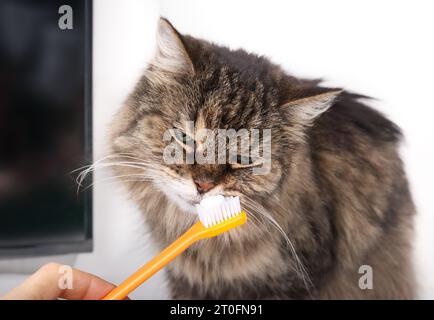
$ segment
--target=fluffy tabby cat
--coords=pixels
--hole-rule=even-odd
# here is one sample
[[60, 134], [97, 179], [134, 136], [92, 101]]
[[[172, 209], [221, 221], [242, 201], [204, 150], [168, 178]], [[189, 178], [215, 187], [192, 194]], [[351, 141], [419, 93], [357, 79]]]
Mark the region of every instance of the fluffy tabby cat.
[[[112, 123], [110, 164], [116, 163], [115, 172], [126, 184], [134, 200], [139, 204], [157, 242], [162, 246], [168, 245], [196, 221], [194, 206], [203, 196], [215, 194], [238, 195], [250, 217], [246, 225], [213, 239], [201, 241], [190, 248], [166, 268], [173, 298], [190, 299], [318, 299], [411, 298], [415, 295], [411, 262], [411, 244], [413, 205], [402, 163], [398, 154], [401, 133], [397, 126], [359, 100], [364, 97], [341, 90], [322, 87], [319, 81], [299, 79], [289, 75], [266, 58], [238, 50], [233, 51], [189, 36], [179, 34], [167, 20], [160, 18], [157, 35], [157, 50], [151, 63]], [[255, 128], [272, 130], [272, 154], [271, 171], [264, 175], [252, 175], [251, 167], [242, 165], [200, 164], [166, 165], [162, 156], [167, 143], [162, 137], [167, 128], [185, 128], [184, 122], [195, 121], [195, 129]], [[372, 267], [373, 289], [363, 289], [359, 285], [361, 265]], [[184, 137], [193, 136], [195, 132], [185, 132]]]

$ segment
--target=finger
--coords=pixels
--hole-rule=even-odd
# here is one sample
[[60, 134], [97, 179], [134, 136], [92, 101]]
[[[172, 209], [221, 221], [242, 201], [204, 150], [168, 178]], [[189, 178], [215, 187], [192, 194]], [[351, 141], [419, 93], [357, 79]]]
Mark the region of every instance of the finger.
[[75, 269], [73, 269], [73, 285], [71, 289], [64, 289], [59, 295], [60, 299], [61, 298], [73, 300], [93, 300], [100, 299], [116, 287], [112, 284], [94, 275]]
[[26, 280], [19, 286], [3, 297], [5, 299], [34, 300], [50, 300], [59, 298], [70, 299], [98, 299], [102, 297], [115, 287], [115, 286], [98, 277], [76, 269], [72, 269], [72, 274], [66, 276], [71, 276], [72, 282], [70, 287], [63, 288], [60, 283], [65, 275], [61, 270], [62, 265], [51, 263], [44, 266]]
[[52, 263], [42, 266], [38, 271], [33, 274], [17, 287], [12, 290], [2, 298], [4, 299], [17, 300], [40, 300], [55, 299], [60, 291], [57, 281], [58, 276], [58, 272], [60, 265]]

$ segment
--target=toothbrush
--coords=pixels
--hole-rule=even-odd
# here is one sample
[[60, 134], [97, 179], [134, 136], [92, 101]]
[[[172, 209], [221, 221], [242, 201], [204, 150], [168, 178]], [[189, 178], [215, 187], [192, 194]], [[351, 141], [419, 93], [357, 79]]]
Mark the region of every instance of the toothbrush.
[[218, 196], [211, 196], [203, 199], [200, 204], [195, 205], [200, 220], [196, 223], [180, 237], [149, 262], [138, 270], [117, 287], [101, 299], [103, 300], [122, 300], [131, 292], [153, 275], [173, 260], [195, 242], [202, 239], [214, 237], [245, 223], [247, 219], [246, 213], [241, 210], [239, 197], [224, 197], [220, 195]]

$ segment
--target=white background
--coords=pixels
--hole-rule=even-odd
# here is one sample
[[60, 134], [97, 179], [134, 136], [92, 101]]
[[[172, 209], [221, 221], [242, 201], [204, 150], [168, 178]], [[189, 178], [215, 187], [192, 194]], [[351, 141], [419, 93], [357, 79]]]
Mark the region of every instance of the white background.
[[[94, 0], [94, 115], [95, 159], [102, 157], [106, 151], [104, 136], [112, 115], [122, 103], [153, 53], [156, 22], [160, 14], [167, 17], [181, 33], [186, 33], [234, 48], [241, 47], [249, 51], [266, 55], [295, 75], [306, 77], [323, 77], [328, 85], [340, 86], [379, 99], [373, 105], [382, 111], [402, 128], [406, 137], [402, 150], [413, 194], [418, 210], [416, 221], [415, 254], [414, 258], [419, 284], [419, 297], [434, 299], [434, 199], [433, 195], [434, 169], [434, 131], [433, 124], [434, 107], [432, 90], [434, 70], [434, 42], [432, 41], [434, 2], [428, 0], [422, 1], [366, 1], [331, 0], [325, 1], [218, 0], [210, 1], [199, 0], [181, 1], [177, 0], [145, 1]], [[76, 257], [75, 266], [97, 274], [111, 281], [118, 283], [156, 253], [141, 221], [139, 212], [120, 187], [104, 182], [110, 173], [101, 171], [96, 176], [94, 215], [95, 251], [91, 254], [81, 254]], [[164, 275], [160, 272], [132, 294], [132, 298], [168, 298], [168, 293]], [[20, 279], [4, 274], [0, 281], [0, 293]]]

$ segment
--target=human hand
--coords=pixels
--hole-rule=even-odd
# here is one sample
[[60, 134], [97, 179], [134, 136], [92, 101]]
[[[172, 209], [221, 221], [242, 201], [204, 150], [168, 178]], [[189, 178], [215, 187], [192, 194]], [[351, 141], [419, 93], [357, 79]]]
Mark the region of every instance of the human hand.
[[76, 269], [72, 269], [71, 279], [71, 288], [63, 289], [60, 284], [61, 278], [64, 274], [60, 272], [62, 265], [55, 263], [49, 263], [42, 267], [17, 287], [12, 290], [1, 298], [7, 300], [54, 300], [59, 298], [73, 300], [92, 300], [99, 299], [104, 296], [114, 288], [114, 285], [105, 281], [100, 278], [88, 273]]

